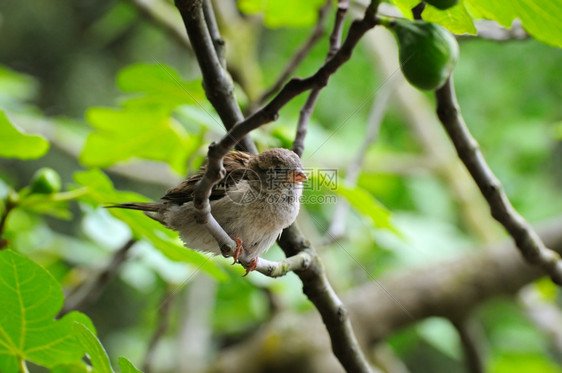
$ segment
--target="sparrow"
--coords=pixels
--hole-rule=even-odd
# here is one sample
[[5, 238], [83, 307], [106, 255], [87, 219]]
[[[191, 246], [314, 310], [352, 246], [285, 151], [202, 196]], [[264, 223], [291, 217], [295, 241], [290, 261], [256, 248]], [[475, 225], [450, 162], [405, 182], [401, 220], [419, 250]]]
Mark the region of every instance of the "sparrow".
[[[211, 213], [224, 230], [234, 239], [237, 245], [233, 258], [235, 263], [239, 261], [246, 267], [245, 275], [256, 269], [259, 256], [272, 246], [283, 230], [294, 222], [299, 212], [302, 189], [302, 182], [307, 180], [301, 161], [297, 154], [287, 149], [273, 148], [256, 155], [240, 151], [229, 152], [224, 158], [223, 164], [226, 171], [225, 177], [212, 188], [210, 199]], [[195, 174], [168, 190], [158, 203], [126, 203], [111, 205], [107, 207], [141, 210], [148, 216], [170, 229], [177, 231], [185, 246], [194, 250], [218, 255], [222, 253], [217, 242], [204, 226], [197, 223], [195, 218], [196, 210], [193, 204], [193, 195], [195, 187], [206, 171], [206, 162]]]

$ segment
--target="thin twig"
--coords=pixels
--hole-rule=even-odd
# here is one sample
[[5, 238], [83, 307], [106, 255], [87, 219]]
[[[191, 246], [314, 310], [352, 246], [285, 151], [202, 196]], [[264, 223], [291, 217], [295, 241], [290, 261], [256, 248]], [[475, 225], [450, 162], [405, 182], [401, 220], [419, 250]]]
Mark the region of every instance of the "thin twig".
[[[181, 15], [203, 76], [203, 84], [205, 91], [207, 97], [219, 115], [226, 129], [229, 130], [237, 123], [244, 119], [241, 111], [234, 94], [234, 86], [231, 78], [227, 71], [222, 66], [221, 61], [218, 55], [204, 15], [203, 6], [203, 0], [176, 0], [175, 4]], [[252, 153], [256, 153], [257, 149], [251, 140], [245, 136], [241, 136], [234, 143], [231, 148], [239, 141], [238, 148]], [[216, 33], [215, 29], [212, 33]]]
[[481, 345], [480, 336], [478, 332], [478, 326], [475, 321], [469, 318], [470, 319], [464, 319], [460, 321], [451, 321], [457, 332], [463, 349], [465, 361], [467, 368], [467, 372], [472, 373], [481, 373], [485, 372], [485, 360]]
[[175, 291], [166, 290], [162, 297], [158, 311], [158, 324], [152, 335], [147, 348], [142, 367], [142, 371], [145, 373], [150, 373], [152, 369], [152, 365], [158, 343], [168, 330], [169, 324], [171, 307], [175, 298]]
[[481, 152], [478, 143], [472, 136], [460, 112], [460, 111], [451, 77], [442, 88], [438, 89], [435, 93], [437, 104], [437, 114], [439, 118], [455, 147], [458, 155], [470, 173], [490, 207], [492, 216], [503, 225], [515, 241], [516, 245], [523, 256], [530, 263], [538, 266], [549, 275], [556, 284], [562, 285], [562, 261], [560, 255], [554, 251], [546, 247], [538, 235], [522, 216], [514, 209], [505, 193], [501, 184], [488, 165]]
[[116, 275], [121, 266], [127, 258], [128, 253], [130, 249], [137, 241], [134, 239], [130, 239], [118, 250], [114, 254], [111, 260], [93, 280], [81, 286], [75, 290], [67, 297], [64, 305], [59, 315], [63, 315], [73, 310], [84, 310], [90, 306], [93, 303], [98, 300], [106, 287]]
[[[345, 62], [351, 57], [351, 53], [361, 37], [377, 23], [376, 12], [379, 1], [374, 0], [367, 9], [362, 20], [353, 22], [345, 41], [336, 54], [329, 60], [313, 75], [306, 79], [294, 79], [284, 86], [277, 96], [263, 108], [245, 120], [238, 123], [220, 141], [209, 146], [207, 171], [202, 179], [198, 184], [194, 194], [194, 204], [199, 211], [197, 221], [211, 226], [211, 232], [217, 240], [224, 254], [233, 254], [234, 243], [216, 222], [210, 213], [209, 197], [211, 188], [224, 175], [223, 158], [237, 141], [254, 129], [276, 118], [279, 109], [297, 95], [309, 89], [325, 86], [330, 76]], [[320, 259], [314, 252], [298, 230], [295, 224], [283, 231], [279, 243], [288, 259], [304, 251], [313, 255], [310, 264], [294, 272], [302, 279], [304, 292], [319, 311], [329, 333], [334, 353], [347, 372], [371, 372], [370, 368], [353, 332], [347, 312], [326, 278]], [[217, 76], [217, 72], [210, 72], [209, 69], [220, 69], [220, 65], [216, 62], [216, 56], [205, 56], [213, 53], [205, 27], [201, 25], [202, 19], [201, 3], [196, 1], [176, 0], [176, 5], [181, 13], [202, 70], [206, 70], [203, 75]], [[228, 92], [217, 90], [218, 94], [224, 93], [226, 97], [218, 98], [214, 102], [231, 101], [227, 105], [236, 105], [233, 95]], [[206, 61], [211, 64], [203, 66]], [[204, 40], [197, 40], [200, 36]]]
[[[304, 79], [294, 79], [290, 81], [283, 88], [267, 105], [230, 129], [220, 141], [209, 146], [207, 171], [196, 187], [194, 193], [194, 205], [197, 210], [197, 221], [206, 225], [218, 242], [224, 255], [231, 256], [235, 248], [235, 242], [223, 231], [212, 231], [220, 227], [211, 216], [209, 198], [212, 187], [223, 177], [225, 172], [222, 162], [223, 158], [239, 140], [253, 130], [277, 118], [279, 110], [292, 99], [304, 91], [325, 86], [333, 73], [350, 58], [354, 48], [362, 36], [378, 23], [375, 15], [378, 2], [374, 1], [367, 9], [363, 18], [352, 23], [347, 36], [342, 46], [334, 56], [329, 60], [313, 75]], [[183, 3], [177, 6], [183, 14], [184, 20], [189, 23], [188, 29], [200, 29], [194, 24], [201, 23], [197, 7], [184, 5], [183, 1], [177, 0], [176, 3]], [[198, 33], [191, 30], [189, 36], [197, 56], [203, 54], [198, 52], [199, 48], [210, 48], [207, 44], [195, 39]], [[220, 67], [215, 57], [215, 61], [200, 57], [200, 63], [210, 63], [200, 68], [203, 70], [209, 70], [211, 64], [215, 69]], [[207, 31], [201, 37], [209, 39]], [[222, 98], [216, 102], [221, 102], [228, 99]], [[234, 101], [227, 105], [237, 105]], [[230, 99], [234, 99], [231, 94]]]
[[215, 50], [217, 56], [220, 62], [223, 69], [226, 69], [226, 62], [224, 52], [224, 47], [225, 43], [219, 32], [217, 23], [213, 9], [212, 4], [210, 0], [203, 0], [203, 8], [204, 16]]
[[325, 30], [324, 23], [326, 17], [331, 7], [332, 0], [327, 0], [325, 4], [318, 10], [318, 16], [317, 21], [311, 33], [307, 39], [297, 50], [287, 64], [284, 69], [271, 88], [264, 92], [259, 99], [256, 106], [261, 106], [274, 94], [280, 90], [283, 85], [314, 47], [323, 35]]
[[258, 258], [258, 264], [256, 270], [257, 271], [269, 277], [275, 278], [283, 276], [292, 271], [303, 271], [310, 267], [314, 254], [309, 251], [311, 250], [306, 250], [280, 261], [270, 261], [262, 258]]
[[[324, 87], [320, 87], [312, 89], [305, 103], [300, 112], [295, 139], [293, 143], [292, 150], [301, 157], [304, 150], [304, 141], [306, 136], [308, 125], [316, 104], [320, 91]], [[341, 41], [344, 21], [349, 5], [349, 0], [339, 0], [333, 29], [329, 38], [330, 42], [329, 50], [326, 59], [326, 61], [331, 59], [338, 51], [341, 45]]]
[[320, 259], [310, 246], [309, 242], [304, 238], [295, 223], [285, 230], [277, 242], [288, 258], [303, 252], [310, 252], [313, 256], [311, 264], [306, 270], [294, 270], [303, 283], [303, 292], [315, 306], [320, 314], [330, 337], [332, 351], [347, 372], [360, 373], [371, 372], [371, 368], [362, 352], [357, 339], [353, 331], [348, 312], [328, 281]]
[[[396, 332], [427, 318], [436, 317], [459, 320], [469, 316], [480, 306], [497, 297], [512, 297], [524, 286], [544, 276], [539, 269], [526, 263], [519, 255], [513, 255], [514, 245], [510, 239], [488, 246], [479, 245], [461, 255], [418, 268], [407, 268], [366, 283], [345, 292], [342, 297], [353, 321], [357, 338], [365, 343], [365, 348], [370, 349]], [[234, 372], [265, 371], [274, 364], [278, 371], [290, 371], [295, 366], [303, 366], [303, 354], [308, 362], [322, 362], [320, 369], [317, 365], [307, 365], [309, 372], [340, 371], [327, 362], [330, 346], [329, 341], [324, 339], [325, 328], [314, 314], [309, 313], [301, 316], [296, 323], [283, 322], [269, 325], [260, 333], [222, 352], [219, 362], [226, 363], [225, 368], [216, 372]], [[542, 239], [558, 251], [562, 253], [562, 215], [536, 227]], [[272, 355], [267, 342], [273, 339], [280, 342]], [[406, 308], [410, 314], [403, 313], [401, 305]], [[257, 355], [264, 359], [249, 359]], [[250, 354], [243, 353], [250, 346]], [[295, 353], [295, 346], [299, 346], [299, 353]], [[393, 294], [393, 298], [387, 297], [387, 292]]]

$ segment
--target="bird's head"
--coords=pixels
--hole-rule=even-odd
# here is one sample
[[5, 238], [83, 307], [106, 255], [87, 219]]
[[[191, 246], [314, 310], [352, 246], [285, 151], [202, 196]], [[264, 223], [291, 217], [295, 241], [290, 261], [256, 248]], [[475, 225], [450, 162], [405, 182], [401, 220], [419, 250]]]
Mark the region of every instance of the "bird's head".
[[292, 151], [280, 148], [275, 148], [264, 151], [251, 160], [249, 164], [250, 169], [255, 172], [254, 178], [259, 178], [262, 184], [270, 188], [282, 187], [289, 188], [297, 184], [307, 180], [300, 158]]

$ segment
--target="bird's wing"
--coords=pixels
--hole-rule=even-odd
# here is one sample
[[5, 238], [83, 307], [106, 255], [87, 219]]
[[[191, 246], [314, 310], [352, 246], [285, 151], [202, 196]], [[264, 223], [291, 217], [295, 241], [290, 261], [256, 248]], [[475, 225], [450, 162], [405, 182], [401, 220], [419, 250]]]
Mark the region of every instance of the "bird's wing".
[[[234, 151], [225, 156], [223, 164], [226, 170], [226, 175], [221, 181], [214, 186], [211, 192], [210, 200], [216, 200], [222, 198], [226, 193], [229, 187], [236, 183], [247, 178], [248, 168], [248, 164], [252, 155], [246, 152]], [[195, 174], [168, 190], [162, 199], [180, 205], [193, 200], [193, 194], [196, 184], [201, 180], [205, 173], [207, 168], [205, 163]]]

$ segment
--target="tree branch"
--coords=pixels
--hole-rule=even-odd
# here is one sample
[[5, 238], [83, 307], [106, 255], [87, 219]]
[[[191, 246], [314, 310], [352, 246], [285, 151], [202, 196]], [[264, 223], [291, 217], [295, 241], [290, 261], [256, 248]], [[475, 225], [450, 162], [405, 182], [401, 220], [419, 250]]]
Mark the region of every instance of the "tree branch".
[[226, 69], [226, 62], [224, 54], [224, 45], [225, 43], [220, 34], [211, 1], [209, 0], [203, 0], [203, 6], [204, 18], [211, 37], [216, 54], [223, 69]]
[[328, 281], [320, 259], [310, 248], [310, 243], [303, 238], [295, 223], [288, 228], [284, 230], [278, 243], [288, 257], [304, 251], [310, 252], [314, 257], [308, 270], [294, 270], [303, 283], [303, 292], [316, 307], [330, 336], [332, 351], [346, 371], [356, 373], [372, 371], [360, 348], [358, 341], [353, 331], [348, 312]]
[[[175, 4], [181, 15], [203, 76], [203, 85], [207, 97], [219, 115], [226, 129], [230, 129], [244, 118], [235, 98], [233, 83], [228, 73], [223, 67], [215, 45], [215, 40], [222, 40], [216, 29], [214, 19], [207, 21], [204, 14], [203, 2], [209, 0], [175, 0]], [[258, 152], [250, 139], [242, 136], [233, 143], [232, 148], [239, 141], [239, 149], [254, 153]], [[207, 12], [213, 11], [208, 6]], [[209, 30], [209, 23], [214, 30]], [[217, 46], [220, 52], [223, 47]]]
[[514, 240], [520, 252], [527, 261], [538, 266], [551, 277], [556, 284], [562, 285], [562, 261], [559, 254], [546, 247], [540, 238], [522, 216], [514, 209], [505, 193], [501, 184], [487, 164], [480, 150], [477, 142], [470, 133], [460, 112], [451, 78], [442, 87], [435, 92], [437, 104], [437, 114], [454, 145], [460, 158], [470, 173], [490, 207], [492, 216], [505, 227]]
[[482, 351], [478, 330], [478, 326], [475, 321], [474, 321], [469, 318], [458, 321], [451, 321], [457, 332], [461, 342], [467, 367], [467, 371], [470, 373], [485, 373], [485, 360]]
[[103, 291], [106, 287], [116, 275], [120, 268], [127, 258], [128, 253], [131, 247], [136, 243], [136, 239], [130, 239], [117, 251], [114, 254], [111, 260], [93, 280], [83, 285], [76, 289], [68, 295], [59, 316], [61, 316], [73, 310], [84, 310], [97, 300], [101, 295]]
[[[224, 176], [223, 158], [236, 142], [251, 131], [266, 123], [275, 119], [279, 110], [294, 97], [307, 90], [325, 86], [330, 76], [345, 62], [351, 57], [351, 53], [361, 37], [377, 23], [376, 12], [378, 1], [374, 0], [367, 9], [362, 20], [353, 22], [346, 39], [341, 48], [311, 77], [304, 79], [293, 79], [263, 108], [234, 126], [220, 141], [209, 145], [207, 170], [204, 177], [198, 184], [194, 193], [194, 205], [199, 211], [196, 221], [207, 225], [218, 242], [225, 257], [233, 253], [234, 243], [215, 221], [210, 212], [209, 196], [212, 186]], [[299, 231], [295, 224], [283, 231], [279, 243], [290, 261], [301, 262], [302, 269], [295, 269], [295, 273], [302, 279], [304, 292], [319, 311], [330, 335], [334, 354], [348, 372], [371, 372], [370, 367], [361, 351], [357, 340], [353, 332], [346, 310], [330, 285], [323, 270], [321, 262]], [[176, 5], [182, 14], [191, 41], [204, 75], [217, 75], [217, 71], [209, 72], [220, 68], [216, 58], [212, 56], [212, 51], [207, 30], [202, 24], [202, 14], [200, 1], [187, 2], [183, 0], [176, 0]], [[234, 96], [223, 90], [217, 90], [217, 94], [227, 94], [222, 98], [216, 98], [216, 102], [230, 101], [229, 106], [235, 105]], [[264, 267], [268, 265], [267, 261], [259, 260]], [[312, 257], [311, 261], [307, 260], [307, 255]], [[195, 41], [199, 36], [204, 39]]]
[[324, 33], [324, 21], [331, 7], [332, 0], [328, 0], [318, 11], [318, 19], [311, 33], [307, 39], [297, 50], [285, 67], [283, 71], [272, 86], [272, 87], [263, 93], [259, 99], [257, 105], [261, 106], [276, 92], [280, 89], [286, 81], [292, 74], [321, 38]]
[[[293, 143], [292, 150], [301, 157], [304, 150], [304, 142], [306, 135], [308, 125], [316, 104], [320, 91], [324, 87], [319, 87], [313, 89], [310, 93], [305, 103], [300, 112], [295, 139]], [[349, 0], [338, 0], [338, 6], [333, 29], [329, 38], [330, 42], [329, 50], [326, 59], [326, 61], [330, 60], [336, 54], [340, 47], [344, 21], [349, 5]]]
[[[462, 320], [469, 316], [478, 306], [495, 297], [515, 294], [525, 285], [543, 276], [541, 271], [525, 262], [521, 257], [513, 254], [514, 246], [511, 241], [506, 240], [491, 247], [477, 247], [464, 254], [420, 268], [408, 268], [398, 273], [391, 274], [348, 291], [342, 298], [354, 325], [356, 337], [367, 350], [391, 334], [407, 326], [430, 317], [442, 317], [452, 320]], [[267, 367], [275, 366], [278, 371], [297, 371], [296, 367], [302, 367], [298, 372], [341, 372], [335, 359], [330, 357], [330, 343], [324, 338], [325, 328], [315, 313], [310, 313], [290, 323], [285, 316], [279, 321], [270, 323], [254, 336], [240, 344], [222, 351], [215, 372], [233, 373], [253, 371], [266, 371]], [[562, 253], [562, 216], [537, 228], [544, 241]], [[268, 342], [273, 339], [280, 342], [273, 347]], [[264, 359], [248, 359], [252, 356], [264, 356]], [[409, 315], [403, 311], [402, 306], [408, 310]]]
[[[292, 99], [304, 91], [325, 86], [333, 73], [350, 58], [353, 50], [362, 36], [369, 30], [376, 25], [377, 21], [375, 15], [378, 2], [374, 1], [366, 10], [363, 19], [353, 22], [346, 39], [342, 46], [334, 56], [330, 59], [313, 75], [304, 79], [294, 79], [290, 81], [283, 88], [267, 105], [230, 129], [226, 135], [217, 143], [209, 145], [207, 170], [204, 176], [197, 185], [194, 192], [194, 204], [198, 212], [197, 221], [206, 225], [218, 242], [224, 256], [230, 256], [234, 253], [235, 242], [223, 232], [217, 231], [216, 227], [220, 228], [210, 213], [210, 207], [209, 198], [212, 186], [223, 178], [225, 172], [222, 162], [224, 157], [240, 139], [253, 130], [277, 118], [279, 110]], [[198, 18], [196, 8], [192, 5], [188, 7], [182, 7], [178, 6], [179, 10], [185, 12], [184, 21], [196, 23]], [[190, 33], [190, 40], [197, 55], [201, 42], [194, 40]], [[200, 64], [209, 62], [210, 65], [217, 67], [219, 63], [200, 58]], [[192, 25], [188, 29], [199, 29]], [[231, 94], [229, 99], [234, 99]], [[175, 3], [184, 2], [178, 0]], [[209, 44], [205, 47], [209, 50]], [[207, 65], [205, 69], [210, 69]]]
[[274, 278], [283, 276], [292, 271], [303, 271], [309, 268], [314, 258], [314, 253], [309, 250], [302, 251], [281, 261], [270, 261], [262, 258], [258, 258], [258, 264], [256, 270], [257, 271], [269, 277], [273, 277]]

